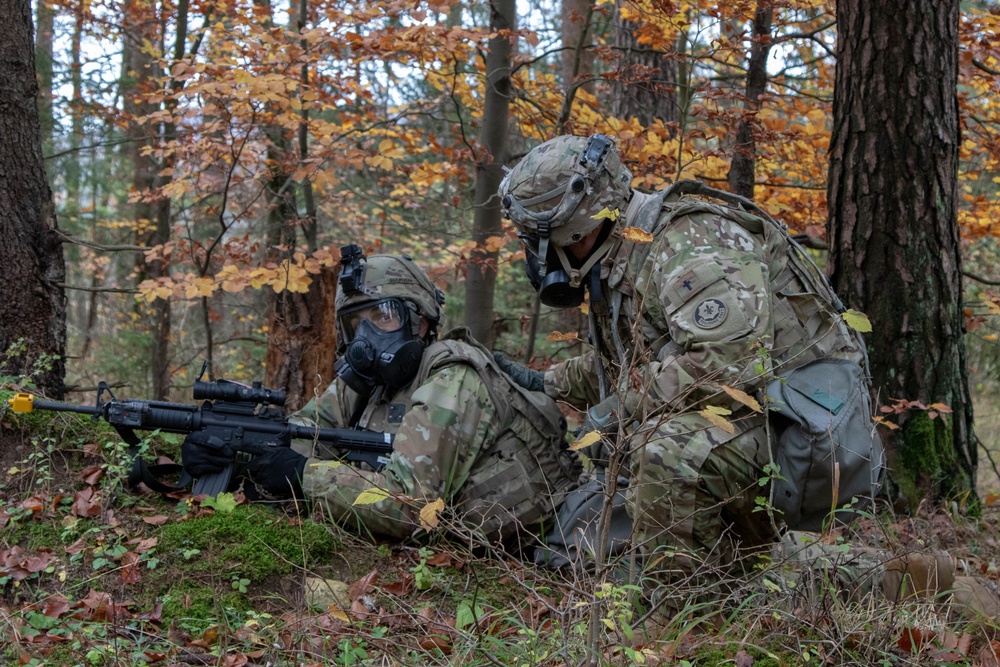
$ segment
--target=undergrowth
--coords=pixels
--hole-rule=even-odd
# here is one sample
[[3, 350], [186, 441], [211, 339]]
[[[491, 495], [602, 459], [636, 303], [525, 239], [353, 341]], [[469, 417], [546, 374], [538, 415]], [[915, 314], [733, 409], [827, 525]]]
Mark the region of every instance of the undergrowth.
[[[739, 581], [719, 578], [713, 591], [698, 590], [695, 582], [677, 592], [689, 603], [671, 619], [650, 614], [646, 588], [619, 580], [545, 571], [499, 552], [486, 556], [437, 536], [430, 544], [384, 544], [360, 538], [310, 516], [307, 509], [290, 505], [248, 505], [237, 495], [200, 503], [182, 491], [169, 496], [127, 489], [128, 457], [111, 429], [88, 418], [65, 414], [0, 415], [0, 665], [102, 666], [259, 665], [312, 667], [322, 665], [733, 665], [767, 667], [790, 665], [993, 665], [984, 657], [997, 643], [995, 620], [965, 617], [949, 606], [923, 599], [896, 604], [844, 591], [837, 563], [808, 582], [780, 557], [749, 560]], [[899, 519], [886, 512], [858, 520], [851, 531], [812, 537], [837, 553], [859, 543], [890, 550], [945, 549], [962, 558], [967, 570], [995, 580], [996, 516], [990, 504], [976, 522], [935, 512]], [[158, 435], [144, 442], [146, 458], [177, 457], [178, 438]], [[706, 604], [706, 591], [725, 600]]]

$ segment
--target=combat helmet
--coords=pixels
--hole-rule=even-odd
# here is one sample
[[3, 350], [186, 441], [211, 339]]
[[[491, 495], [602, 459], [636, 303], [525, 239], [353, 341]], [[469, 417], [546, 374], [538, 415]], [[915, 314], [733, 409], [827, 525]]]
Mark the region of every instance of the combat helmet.
[[[622, 210], [631, 197], [631, 173], [622, 163], [612, 139], [600, 133], [587, 138], [567, 135], [554, 138], [533, 149], [504, 178], [498, 190], [504, 215], [515, 224], [520, 239], [534, 259], [534, 266], [529, 256], [529, 276], [545, 303], [547, 290], [558, 302], [549, 304], [559, 306], [575, 305], [582, 301], [582, 292], [576, 297], [583, 280], [611, 247], [612, 239], [605, 236], [582, 265], [570, 261], [563, 249], [580, 241], [604, 223], [606, 217], [599, 214], [606, 209], [611, 213]], [[549, 264], [561, 265], [565, 275], [557, 277], [546, 270]], [[546, 283], [571, 286], [569, 290], [547, 289]], [[550, 243], [555, 249], [550, 258]]]
[[[365, 393], [378, 385], [401, 387], [410, 381], [416, 373], [425, 346], [434, 340], [443, 319], [444, 294], [436, 287], [427, 274], [408, 255], [379, 254], [366, 258], [361, 248], [354, 244], [341, 248], [342, 269], [335, 300], [339, 358], [335, 366], [336, 374], [359, 393]], [[423, 317], [430, 324], [427, 332], [421, 337], [420, 330]]]

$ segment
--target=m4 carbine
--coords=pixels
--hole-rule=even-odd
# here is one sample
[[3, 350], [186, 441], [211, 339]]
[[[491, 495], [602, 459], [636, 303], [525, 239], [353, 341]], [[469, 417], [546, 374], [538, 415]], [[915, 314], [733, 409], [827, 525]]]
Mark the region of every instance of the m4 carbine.
[[[212, 382], [196, 380], [193, 390], [194, 400], [205, 399], [201, 405], [141, 400], [118, 400], [104, 380], [99, 383], [96, 404], [89, 406], [37, 400], [32, 394], [20, 393], [8, 400], [13, 410], [22, 413], [37, 410], [77, 412], [103, 419], [114, 427], [125, 442], [133, 448], [133, 469], [129, 481], [133, 486], [141, 480], [156, 491], [173, 490], [156, 481], [136, 450], [140, 440], [134, 430], [157, 430], [185, 435], [201, 431], [218, 438], [236, 452], [258, 455], [266, 452], [271, 447], [286, 445], [293, 439], [309, 439], [333, 448], [348, 462], [364, 462], [377, 471], [388, 462], [392, 449], [393, 436], [388, 433], [352, 429], [322, 428], [290, 423], [280, 406], [285, 405], [285, 391], [263, 388], [258, 381], [251, 386], [222, 379]], [[220, 473], [195, 480], [191, 493], [213, 496], [227, 490], [233, 471], [233, 464]], [[102, 401], [105, 391], [110, 398]]]

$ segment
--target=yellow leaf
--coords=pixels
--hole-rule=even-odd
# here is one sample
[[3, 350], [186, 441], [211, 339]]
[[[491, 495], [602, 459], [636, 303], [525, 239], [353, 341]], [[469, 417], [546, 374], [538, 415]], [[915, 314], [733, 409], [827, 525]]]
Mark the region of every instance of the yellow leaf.
[[627, 240], [634, 243], [651, 243], [653, 240], [653, 236], [651, 233], [636, 227], [628, 227], [622, 230], [622, 236]]
[[491, 236], [486, 239], [485, 246], [487, 252], [498, 252], [506, 243], [506, 237], [500, 236]]
[[996, 334], [990, 334], [988, 335], [983, 336], [983, 340], [994, 342], [992, 341], [997, 341], [1000, 337]]
[[722, 388], [725, 393], [738, 402], [750, 408], [756, 412], [763, 412], [759, 402], [747, 393], [729, 386], [723, 386]]
[[570, 451], [577, 451], [586, 448], [599, 441], [601, 437], [599, 431], [590, 431], [572, 443], [569, 448]]
[[575, 332], [569, 332], [563, 333], [558, 331], [554, 331], [546, 337], [546, 340], [553, 341], [563, 341], [574, 340], [578, 338], [578, 334]]
[[386, 491], [375, 486], [374, 488], [368, 489], [360, 493], [352, 504], [353, 505], [365, 505], [377, 503], [390, 497], [390, 494]]
[[995, 505], [1000, 499], [1000, 495], [992, 493], [986, 495], [983, 501], [985, 505], [990, 506]]
[[699, 411], [698, 414], [717, 427], [730, 434], [735, 433], [735, 428], [729, 421], [725, 419], [723, 415], [731, 414], [731, 410], [716, 406], [708, 406], [706, 409]]
[[424, 506], [419, 513], [421, 527], [426, 530], [430, 530], [438, 527], [439, 523], [438, 513], [444, 510], [445, 505], [443, 499], [439, 498], [434, 501]]
[[620, 213], [619, 209], [610, 210], [606, 207], [600, 211], [591, 218], [598, 220], [609, 219], [613, 221], [618, 220]]
[[842, 316], [848, 326], [857, 331], [863, 333], [867, 333], [872, 331], [872, 326], [869, 320], [865, 314], [853, 309], [848, 309]]

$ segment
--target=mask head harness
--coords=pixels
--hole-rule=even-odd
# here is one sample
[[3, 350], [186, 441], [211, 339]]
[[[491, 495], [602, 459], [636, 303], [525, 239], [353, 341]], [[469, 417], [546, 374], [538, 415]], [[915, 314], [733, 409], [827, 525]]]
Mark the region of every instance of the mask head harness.
[[[337, 324], [340, 354], [334, 368], [336, 375], [359, 394], [367, 396], [376, 385], [399, 389], [412, 381], [418, 371], [426, 344], [436, 337], [444, 296], [433, 284], [427, 275], [405, 255], [377, 255], [368, 260], [359, 246], [349, 245], [341, 249], [342, 270], [337, 297]], [[429, 326], [424, 336], [420, 335], [421, 324], [426, 320]]]
[[[578, 159], [574, 159], [569, 177], [542, 194], [520, 200], [510, 191], [517, 187], [511, 180], [518, 168], [507, 173], [499, 188], [504, 215], [518, 227], [518, 236], [527, 251], [525, 269], [542, 302], [553, 307], [575, 307], [583, 302], [588, 277], [593, 296], [599, 297], [599, 263], [614, 244], [613, 225], [607, 225], [594, 244], [594, 249], [582, 263], [573, 261], [563, 248], [581, 240], [604, 222], [591, 208], [605, 203], [613, 205], [600, 207], [616, 209], [631, 198], [631, 173], [620, 164], [611, 137], [596, 133], [588, 139]], [[537, 172], [558, 170], [565, 154], [553, 149], [548, 151], [554, 160], [543, 154], [538, 160]], [[529, 210], [559, 197], [559, 202], [548, 210]], [[595, 191], [595, 185], [606, 171], [607, 185]], [[582, 141], [580, 137], [563, 137], [552, 141]], [[581, 204], [589, 197], [593, 206], [581, 208]], [[544, 153], [544, 144], [533, 152]], [[554, 270], [549, 270], [550, 263], [559, 266]], [[525, 162], [532, 158], [530, 153]]]

